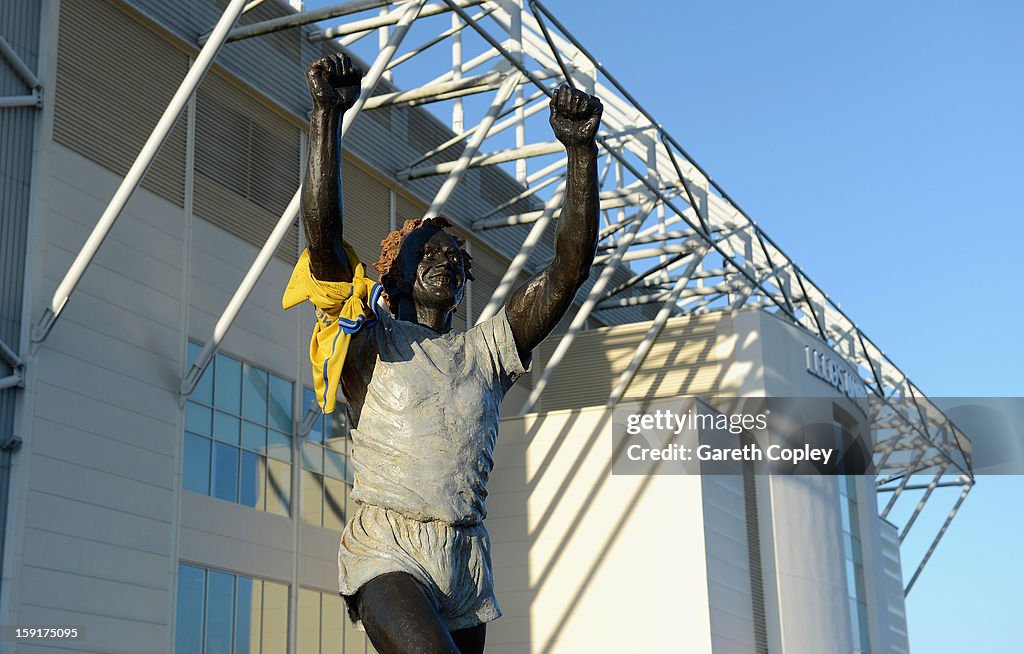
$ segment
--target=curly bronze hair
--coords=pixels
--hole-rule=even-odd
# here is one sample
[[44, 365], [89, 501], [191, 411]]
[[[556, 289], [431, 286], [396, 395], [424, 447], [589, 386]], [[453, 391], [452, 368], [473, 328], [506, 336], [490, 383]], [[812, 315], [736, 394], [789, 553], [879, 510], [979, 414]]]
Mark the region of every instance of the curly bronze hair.
[[384, 289], [382, 296], [389, 309], [393, 312], [397, 311], [398, 285], [401, 276], [399, 270], [395, 266], [403, 241], [408, 234], [421, 227], [433, 226], [443, 230], [450, 235], [459, 247], [462, 257], [465, 276], [467, 280], [475, 279], [471, 273], [472, 263], [472, 257], [464, 247], [465, 241], [449, 231], [454, 226], [447, 218], [439, 217], [405, 220], [401, 228], [390, 232], [381, 242], [381, 254], [379, 260], [372, 265], [380, 275], [380, 282]]

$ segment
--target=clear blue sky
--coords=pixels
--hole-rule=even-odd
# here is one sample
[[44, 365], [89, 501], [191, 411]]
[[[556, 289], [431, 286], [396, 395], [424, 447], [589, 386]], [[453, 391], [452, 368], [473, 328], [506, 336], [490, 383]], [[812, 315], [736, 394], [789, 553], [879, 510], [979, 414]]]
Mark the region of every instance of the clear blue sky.
[[[934, 396], [1024, 396], [1023, 308], [1009, 293], [1019, 278], [1024, 212], [1015, 193], [1024, 171], [1024, 74], [1024, 3], [921, 1], [843, 3], [801, 2], [678, 2], [586, 0], [549, 0], [546, 4], [740, 204], [925, 392]], [[1020, 652], [1020, 594], [1024, 584], [1024, 479], [1017, 477], [981, 477], [907, 602], [911, 644], [914, 654]], [[937, 494], [911, 536], [931, 538], [956, 496]], [[909, 540], [903, 556], [908, 577], [927, 544]]]

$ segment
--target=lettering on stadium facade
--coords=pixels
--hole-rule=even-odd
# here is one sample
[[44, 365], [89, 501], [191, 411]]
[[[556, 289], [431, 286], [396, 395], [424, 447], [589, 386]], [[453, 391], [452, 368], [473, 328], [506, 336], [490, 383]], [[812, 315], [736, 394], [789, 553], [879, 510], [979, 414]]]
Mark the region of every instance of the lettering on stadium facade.
[[809, 346], [805, 346], [805, 363], [807, 372], [829, 384], [854, 401], [858, 406], [862, 406], [866, 398], [866, 390], [863, 382], [858, 378], [850, 373], [843, 364], [838, 362], [827, 354]]

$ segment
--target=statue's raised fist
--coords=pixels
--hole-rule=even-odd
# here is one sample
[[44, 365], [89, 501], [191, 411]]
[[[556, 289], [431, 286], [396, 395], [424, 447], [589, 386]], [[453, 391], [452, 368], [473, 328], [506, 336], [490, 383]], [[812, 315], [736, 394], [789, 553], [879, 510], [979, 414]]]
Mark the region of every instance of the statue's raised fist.
[[557, 139], [568, 148], [585, 145], [593, 145], [603, 111], [603, 105], [598, 98], [563, 84], [556, 89], [550, 100], [550, 123]]
[[361, 70], [353, 65], [349, 57], [342, 54], [334, 54], [323, 57], [311, 64], [305, 73], [313, 103], [322, 108], [338, 107], [343, 111], [352, 107], [360, 95], [360, 86], [363, 74]]

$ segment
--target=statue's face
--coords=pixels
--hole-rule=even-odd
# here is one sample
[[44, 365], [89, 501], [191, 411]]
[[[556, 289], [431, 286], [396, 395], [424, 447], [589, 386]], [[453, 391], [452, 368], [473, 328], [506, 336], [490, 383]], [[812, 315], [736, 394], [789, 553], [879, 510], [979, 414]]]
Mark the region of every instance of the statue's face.
[[466, 279], [464, 262], [460, 248], [452, 236], [440, 228], [428, 225], [415, 230], [405, 237], [399, 255], [399, 265], [403, 275], [403, 285], [409, 292], [415, 304], [447, 310], [454, 309], [463, 299]]

